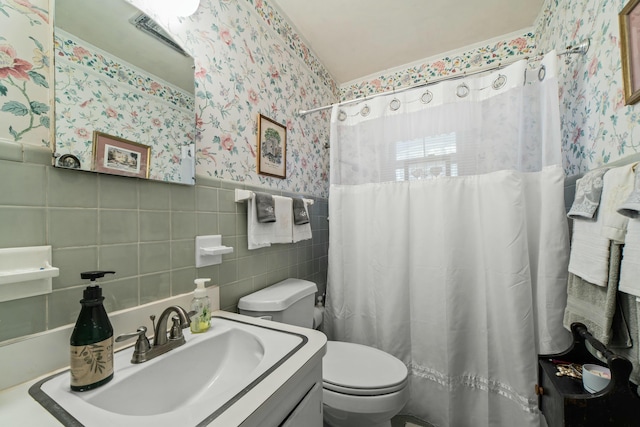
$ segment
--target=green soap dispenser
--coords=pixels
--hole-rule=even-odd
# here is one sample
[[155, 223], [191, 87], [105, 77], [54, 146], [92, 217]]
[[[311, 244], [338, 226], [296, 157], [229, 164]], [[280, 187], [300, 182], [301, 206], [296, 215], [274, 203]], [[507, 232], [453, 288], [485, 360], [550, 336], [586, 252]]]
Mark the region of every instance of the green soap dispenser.
[[114, 274], [114, 271], [91, 271], [81, 273], [81, 279], [91, 279], [91, 284], [83, 292], [83, 298], [80, 302], [82, 307], [70, 339], [70, 357], [71, 391], [84, 391], [93, 389], [109, 382], [113, 377], [113, 329], [103, 305], [102, 289], [95, 284], [95, 280], [102, 277], [106, 274]]
[[194, 297], [191, 303], [191, 311], [196, 312], [191, 318], [190, 328], [192, 333], [199, 333], [207, 331], [210, 327], [211, 311], [210, 301], [206, 293], [205, 285], [211, 279], [195, 279], [196, 288], [194, 292]]

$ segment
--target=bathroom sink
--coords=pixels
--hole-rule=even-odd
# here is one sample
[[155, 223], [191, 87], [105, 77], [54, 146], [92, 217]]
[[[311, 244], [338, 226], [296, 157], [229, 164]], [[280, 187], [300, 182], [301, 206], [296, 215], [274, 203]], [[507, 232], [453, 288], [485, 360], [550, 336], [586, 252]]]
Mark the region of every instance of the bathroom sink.
[[169, 425], [192, 426], [206, 425], [227, 409], [297, 351], [305, 345], [307, 338], [302, 335], [220, 317], [213, 317], [210, 330], [201, 334], [192, 334], [185, 329], [186, 344], [143, 364], [130, 364], [133, 347], [114, 353], [114, 380], [94, 390], [83, 392], [71, 392], [69, 384], [70, 376], [68, 371], [38, 382], [30, 390], [30, 394], [65, 425], [84, 426], [156, 426]]

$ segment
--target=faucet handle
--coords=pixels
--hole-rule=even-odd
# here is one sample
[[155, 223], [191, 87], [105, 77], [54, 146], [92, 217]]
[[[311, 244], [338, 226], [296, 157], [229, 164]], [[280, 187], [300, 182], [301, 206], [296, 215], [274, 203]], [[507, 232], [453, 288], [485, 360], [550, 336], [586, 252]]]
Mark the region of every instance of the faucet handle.
[[171, 329], [170, 328], [169, 338], [170, 340], [183, 339], [183, 332], [182, 334], [183, 325], [179, 317], [174, 315], [171, 319], [173, 323]]
[[131, 361], [133, 363], [141, 363], [146, 361], [146, 354], [152, 348], [146, 335], [147, 329], [145, 326], [140, 326], [136, 332], [125, 334], [120, 335], [114, 340], [117, 342], [121, 342], [132, 338], [137, 337], [137, 339]]
[[136, 332], [135, 332], [124, 334], [119, 335], [115, 340], [116, 342], [120, 342], [125, 341], [129, 339], [142, 336], [146, 336], [147, 328], [144, 326], [140, 326], [137, 330]]

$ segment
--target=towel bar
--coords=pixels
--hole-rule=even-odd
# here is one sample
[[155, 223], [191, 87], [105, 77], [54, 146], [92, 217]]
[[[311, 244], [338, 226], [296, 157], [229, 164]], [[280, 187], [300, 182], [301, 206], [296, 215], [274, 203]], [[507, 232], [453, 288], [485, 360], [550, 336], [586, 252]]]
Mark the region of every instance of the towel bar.
[[[254, 193], [251, 190], [235, 189], [235, 202], [242, 202], [247, 200], [251, 198]], [[312, 205], [314, 204], [314, 200], [312, 199], [303, 198], [304, 202], [308, 205]]]

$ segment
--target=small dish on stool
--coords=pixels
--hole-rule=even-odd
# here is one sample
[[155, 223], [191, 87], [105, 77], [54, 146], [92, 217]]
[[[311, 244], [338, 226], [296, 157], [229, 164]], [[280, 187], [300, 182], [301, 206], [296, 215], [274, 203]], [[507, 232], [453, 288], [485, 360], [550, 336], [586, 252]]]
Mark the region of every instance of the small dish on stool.
[[606, 367], [594, 364], [583, 364], [582, 375], [584, 389], [591, 393], [597, 393], [604, 389], [609, 384], [611, 377], [610, 369]]

